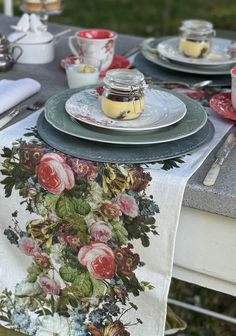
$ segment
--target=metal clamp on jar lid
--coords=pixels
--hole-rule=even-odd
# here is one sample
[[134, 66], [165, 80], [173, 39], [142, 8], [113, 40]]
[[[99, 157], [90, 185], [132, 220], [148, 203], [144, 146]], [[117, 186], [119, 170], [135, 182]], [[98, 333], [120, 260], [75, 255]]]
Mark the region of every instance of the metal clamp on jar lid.
[[189, 57], [195, 58], [199, 58], [203, 57], [207, 55], [211, 48], [211, 38], [215, 35], [215, 31], [211, 22], [206, 21], [202, 20], [184, 20], [180, 29], [180, 37], [179, 46], [180, 52]]
[[124, 69], [115, 69], [107, 72], [104, 81], [104, 90], [101, 102], [103, 112], [108, 116], [112, 118], [126, 120], [137, 118], [142, 112], [144, 108], [144, 90], [147, 86], [144, 77], [142, 73], [136, 70]]

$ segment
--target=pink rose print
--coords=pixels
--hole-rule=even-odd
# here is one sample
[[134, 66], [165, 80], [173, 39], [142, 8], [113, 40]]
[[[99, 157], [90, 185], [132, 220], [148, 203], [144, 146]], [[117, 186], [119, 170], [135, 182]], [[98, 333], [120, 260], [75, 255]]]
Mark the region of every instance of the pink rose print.
[[138, 206], [134, 198], [134, 197], [131, 196], [124, 193], [120, 193], [117, 197], [116, 200], [116, 204], [119, 206], [122, 213], [133, 218], [138, 216]]
[[39, 282], [43, 290], [46, 294], [55, 295], [59, 295], [60, 291], [60, 287], [58, 283], [54, 280], [46, 276], [42, 276], [39, 280]]
[[22, 251], [24, 253], [28, 256], [33, 256], [37, 253], [41, 251], [36, 241], [31, 238], [27, 237], [22, 237], [19, 241], [19, 247]]
[[79, 261], [82, 265], [86, 266], [91, 276], [97, 279], [109, 279], [113, 278], [116, 270], [116, 266], [113, 252], [110, 247], [102, 243], [91, 243], [93, 244], [83, 246], [80, 250], [78, 256]]
[[105, 222], [101, 221], [97, 221], [99, 222], [94, 222], [89, 228], [89, 232], [92, 238], [95, 240], [105, 243], [109, 240], [110, 240], [112, 236], [111, 229], [107, 226]]
[[39, 164], [36, 168], [36, 174], [38, 178], [38, 181], [43, 188], [54, 194], [59, 194], [65, 189], [72, 189], [74, 185], [74, 177], [72, 169], [70, 167], [61, 156], [55, 153], [44, 154], [41, 159]]

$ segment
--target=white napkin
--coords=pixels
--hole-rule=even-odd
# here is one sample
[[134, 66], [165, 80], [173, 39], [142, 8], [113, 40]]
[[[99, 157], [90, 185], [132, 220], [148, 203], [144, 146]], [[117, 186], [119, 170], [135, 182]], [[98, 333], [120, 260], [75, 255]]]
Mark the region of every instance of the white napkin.
[[5, 80], [7, 79], [0, 80], [0, 114], [6, 111], [11, 108], [33, 95], [39, 91], [41, 87], [40, 83], [33, 79], [29, 78], [23, 78], [25, 79], [13, 80]]

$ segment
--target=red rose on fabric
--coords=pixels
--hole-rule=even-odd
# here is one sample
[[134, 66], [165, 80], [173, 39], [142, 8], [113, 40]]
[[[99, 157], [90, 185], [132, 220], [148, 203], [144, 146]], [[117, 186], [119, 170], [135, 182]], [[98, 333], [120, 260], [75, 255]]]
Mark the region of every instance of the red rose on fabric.
[[22, 237], [19, 241], [19, 246], [20, 250], [28, 256], [34, 256], [35, 254], [40, 252], [40, 249], [36, 241], [29, 237]]
[[99, 241], [105, 243], [109, 240], [111, 239], [112, 235], [111, 229], [107, 226], [105, 222], [101, 221], [96, 222], [92, 223], [89, 228], [89, 232], [91, 236], [94, 240]]
[[65, 189], [72, 189], [75, 183], [74, 179], [74, 175], [72, 170], [70, 166], [65, 162], [65, 159], [58, 154], [54, 153], [50, 153], [44, 155], [41, 159], [39, 164], [36, 168], [36, 174], [38, 178], [38, 181], [43, 188], [54, 194], [59, 194]]
[[46, 294], [55, 295], [59, 295], [60, 291], [60, 287], [58, 283], [54, 280], [46, 276], [42, 276], [39, 280], [39, 282], [43, 290]]
[[82, 265], [86, 266], [91, 276], [97, 279], [110, 279], [114, 276], [116, 269], [115, 258], [112, 249], [104, 243], [91, 243], [93, 244], [83, 246], [80, 250], [78, 256], [79, 261]]
[[134, 197], [126, 194], [125, 193], [121, 193], [117, 196], [116, 201], [116, 203], [119, 207], [123, 214], [124, 214], [133, 218], [137, 217], [138, 215], [138, 206], [136, 202]]

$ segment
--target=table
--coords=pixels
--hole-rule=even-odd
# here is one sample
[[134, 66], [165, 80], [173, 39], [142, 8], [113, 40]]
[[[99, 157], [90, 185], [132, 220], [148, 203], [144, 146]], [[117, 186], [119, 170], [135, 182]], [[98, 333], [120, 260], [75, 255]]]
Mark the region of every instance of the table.
[[[235, 238], [236, 234], [236, 176], [235, 172], [236, 168], [236, 147], [231, 153], [224, 165], [214, 187], [213, 188], [205, 187], [201, 183], [214, 158], [217, 147], [208, 157], [202, 166], [192, 177], [188, 182], [185, 190], [176, 244], [173, 276], [179, 279], [193, 283], [213, 289], [236, 296], [236, 268], [235, 264], [236, 250]], [[37, 98], [47, 99], [54, 94], [67, 88], [66, 78], [63, 72], [59, 67], [60, 59], [70, 53], [67, 44], [67, 38], [61, 38], [56, 46], [56, 57], [53, 63], [42, 65], [24, 65], [16, 64], [13, 70], [6, 73], [0, 73], [0, 78], [15, 79], [25, 77], [31, 77], [37, 79], [43, 86]], [[143, 38], [125, 35], [119, 35], [116, 48], [117, 53], [124, 53], [139, 43]], [[10, 25], [16, 23], [18, 18], [0, 15], [0, 32], [7, 34], [11, 33]], [[49, 29], [52, 33], [56, 33], [69, 27], [57, 24], [49, 24]], [[233, 37], [234, 32], [220, 31], [218, 36]], [[26, 112], [15, 119], [14, 122], [26, 116], [31, 112]], [[35, 97], [28, 99], [28, 103], [35, 101]], [[79, 28], [73, 27], [71, 34]]]

